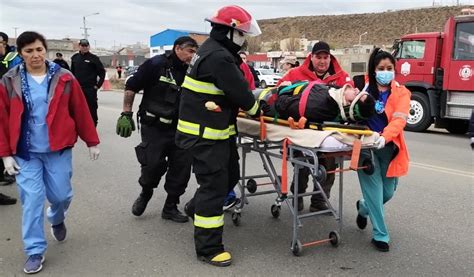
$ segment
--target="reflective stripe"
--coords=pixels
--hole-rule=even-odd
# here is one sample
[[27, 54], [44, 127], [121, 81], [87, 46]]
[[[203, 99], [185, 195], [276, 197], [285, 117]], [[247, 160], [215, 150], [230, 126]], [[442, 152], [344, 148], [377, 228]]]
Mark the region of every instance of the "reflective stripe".
[[176, 85], [176, 84], [175, 80], [164, 76], [160, 76], [159, 82], [160, 81], [167, 83], [170, 83]]
[[397, 117], [406, 120], [408, 119], [408, 114], [400, 112], [394, 112], [392, 115], [393, 118]]
[[255, 115], [258, 109], [259, 105], [257, 101], [256, 100], [253, 106], [250, 110], [246, 111], [247, 114], [251, 115]]
[[177, 129], [178, 130], [183, 133], [199, 136], [200, 125], [195, 123], [188, 122], [183, 120], [178, 120], [178, 124]]
[[[212, 140], [224, 140], [229, 138], [230, 134], [230, 127], [226, 129], [222, 130], [215, 129], [207, 127], [205, 127], [204, 132], [202, 136], [204, 138]], [[234, 132], [235, 134], [235, 130], [234, 128]]]
[[166, 124], [170, 124], [172, 123], [172, 119], [169, 119], [161, 117], [160, 116], [159, 121]]
[[192, 77], [186, 76], [182, 85], [182, 87], [183, 87], [195, 92], [200, 93], [215, 95], [224, 95], [224, 92], [216, 87], [213, 83], [204, 82], [193, 79], [191, 78]]
[[272, 88], [268, 88], [263, 90], [262, 90], [259, 95], [258, 98], [259, 101], [263, 99], [264, 99], [264, 98]]
[[194, 216], [194, 226], [203, 228], [207, 229], [218, 228], [223, 226], [224, 224], [224, 215], [209, 217], [200, 216], [196, 214]]
[[235, 135], [236, 135], [237, 132], [236, 131], [235, 125], [230, 125], [229, 128], [229, 134], [230, 136]]

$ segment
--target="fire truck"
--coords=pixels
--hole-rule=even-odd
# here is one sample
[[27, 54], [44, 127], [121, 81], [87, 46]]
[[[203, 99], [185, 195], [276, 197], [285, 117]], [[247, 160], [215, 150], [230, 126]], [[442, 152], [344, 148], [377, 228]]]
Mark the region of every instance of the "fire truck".
[[396, 73], [396, 80], [405, 85], [412, 93], [409, 116], [407, 122], [406, 130], [420, 132], [426, 130], [433, 122], [437, 128], [446, 128], [450, 133], [462, 134], [466, 133], [468, 128], [468, 121], [474, 108], [474, 9], [464, 9], [461, 15], [452, 17], [447, 20], [443, 32], [436, 32], [409, 34], [402, 37], [394, 43], [393, 54], [397, 60]]

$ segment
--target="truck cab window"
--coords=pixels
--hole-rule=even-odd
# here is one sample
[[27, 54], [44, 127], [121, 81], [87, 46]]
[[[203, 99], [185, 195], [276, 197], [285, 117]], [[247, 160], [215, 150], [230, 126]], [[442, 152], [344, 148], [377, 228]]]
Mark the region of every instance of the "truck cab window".
[[424, 57], [425, 47], [425, 41], [404, 41], [399, 45], [399, 49], [396, 53], [396, 58], [407, 59], [421, 59]]
[[454, 60], [474, 60], [474, 22], [466, 22], [462, 23], [458, 23], [456, 27], [456, 35], [454, 43], [454, 49], [453, 56]]

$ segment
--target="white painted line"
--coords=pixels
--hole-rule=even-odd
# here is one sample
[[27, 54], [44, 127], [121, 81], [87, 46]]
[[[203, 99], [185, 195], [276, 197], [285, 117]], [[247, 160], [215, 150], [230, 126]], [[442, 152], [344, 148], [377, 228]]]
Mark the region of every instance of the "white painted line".
[[474, 178], [474, 174], [471, 172], [458, 170], [449, 168], [436, 166], [427, 164], [412, 162], [410, 162], [410, 165], [420, 168], [421, 168], [438, 172], [441, 172], [465, 177]]

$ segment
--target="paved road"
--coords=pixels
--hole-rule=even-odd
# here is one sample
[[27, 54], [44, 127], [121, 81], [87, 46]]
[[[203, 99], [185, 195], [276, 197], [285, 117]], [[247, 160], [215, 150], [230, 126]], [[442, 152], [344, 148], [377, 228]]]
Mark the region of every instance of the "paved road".
[[[345, 174], [344, 201], [344, 226], [341, 244], [337, 249], [327, 245], [306, 249], [303, 256], [295, 258], [289, 250], [291, 235], [291, 216], [284, 206], [280, 219], [273, 219], [269, 211], [275, 196], [252, 198], [244, 210], [240, 227], [233, 227], [230, 216], [226, 215], [225, 239], [226, 247], [233, 253], [234, 263], [230, 268], [214, 268], [196, 260], [193, 242], [193, 229], [191, 224], [176, 224], [160, 218], [164, 197], [161, 185], [144, 215], [138, 218], [131, 215], [130, 208], [139, 191], [137, 181], [139, 170], [133, 148], [139, 141], [138, 132], [126, 140], [115, 135], [115, 123], [121, 109], [122, 94], [118, 92], [101, 92], [100, 96], [99, 129], [102, 142], [100, 161], [89, 161], [84, 143], [78, 143], [74, 151], [74, 182], [75, 195], [67, 220], [68, 240], [60, 244], [53, 241], [48, 231], [49, 247], [43, 272], [37, 276], [112, 276], [253, 275], [270, 276], [307, 275], [331, 276], [366, 275], [371, 276], [392, 275], [401, 276], [438, 275], [461, 276], [474, 275], [473, 196], [473, 157], [466, 138], [437, 131], [406, 134], [412, 162], [409, 175], [402, 178], [394, 198], [386, 207], [387, 220], [392, 240], [390, 253], [382, 253], [374, 250], [369, 243], [371, 236], [370, 230], [360, 231], [355, 224], [355, 202], [361, 195], [355, 173]], [[20, 205], [0, 207], [0, 276], [21, 275], [24, 260], [20, 235]], [[329, 231], [337, 227], [331, 216], [306, 220], [301, 232], [303, 241], [326, 237]], [[252, 173], [261, 170], [261, 164], [253, 154], [249, 160]], [[197, 184], [193, 177], [182, 202], [190, 198]], [[0, 187], [1, 192], [17, 195], [15, 187]]]

